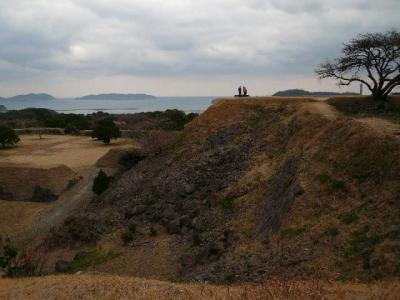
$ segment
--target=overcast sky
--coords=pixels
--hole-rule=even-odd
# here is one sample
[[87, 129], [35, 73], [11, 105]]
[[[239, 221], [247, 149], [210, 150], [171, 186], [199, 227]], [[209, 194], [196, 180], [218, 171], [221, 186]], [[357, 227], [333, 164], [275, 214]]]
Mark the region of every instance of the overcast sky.
[[331, 81], [318, 81], [312, 70], [326, 58], [333, 58], [339, 55], [342, 42], [347, 41], [359, 33], [374, 32], [400, 28], [400, 0], [394, 0], [203, 0], [0, 0], [0, 97], [29, 92], [47, 92], [57, 96], [74, 96], [91, 93], [116, 92], [145, 92], [161, 96], [176, 95], [231, 95], [240, 83], [247, 85], [251, 94], [264, 95], [286, 88], [302, 88], [312, 90], [339, 90]]

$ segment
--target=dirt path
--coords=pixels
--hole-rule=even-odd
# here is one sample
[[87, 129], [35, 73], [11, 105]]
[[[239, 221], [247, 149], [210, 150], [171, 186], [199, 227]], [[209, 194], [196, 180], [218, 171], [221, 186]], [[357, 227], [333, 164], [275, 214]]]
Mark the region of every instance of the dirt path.
[[[400, 138], [400, 125], [392, 122], [388, 120], [376, 117], [369, 117], [367, 118], [353, 118], [357, 121], [368, 127], [377, 131], [381, 133], [390, 135], [394, 135]], [[317, 113], [322, 115], [326, 118], [330, 120], [334, 120], [338, 117], [342, 115], [339, 111], [337, 111], [334, 107], [323, 101], [318, 102], [314, 102], [305, 104], [306, 109], [313, 113]]]
[[307, 109], [308, 110], [313, 113], [317, 113], [322, 115], [326, 118], [330, 120], [335, 120], [340, 114], [335, 108], [323, 101], [320, 101], [316, 102], [306, 103], [305, 105]]
[[84, 207], [93, 197], [92, 186], [93, 181], [99, 170], [98, 168], [92, 167], [85, 172], [82, 179], [73, 187], [62, 195], [56, 202], [54, 207], [43, 216], [33, 229], [29, 238], [29, 240], [33, 240], [45, 234], [53, 227], [57, 226], [73, 213], [72, 212]]

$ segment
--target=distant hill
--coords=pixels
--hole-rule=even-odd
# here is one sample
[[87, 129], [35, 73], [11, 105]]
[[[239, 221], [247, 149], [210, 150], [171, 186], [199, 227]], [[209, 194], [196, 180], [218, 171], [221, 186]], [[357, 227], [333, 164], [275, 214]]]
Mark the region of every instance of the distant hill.
[[336, 96], [350, 96], [359, 95], [358, 93], [346, 92], [342, 93], [332, 92], [312, 92], [300, 89], [288, 89], [290, 90], [279, 91], [272, 95], [274, 96], [289, 97], [298, 96], [296, 97], [309, 96], [319, 97]]
[[39, 94], [29, 93], [31, 94], [19, 95], [13, 97], [1, 99], [3, 100], [22, 101], [30, 101], [39, 100], [43, 101], [43, 100], [47, 101], [51, 101], [56, 99], [52, 96], [48, 94], [43, 93]]
[[0, 112], [4, 112], [8, 110], [7, 109], [4, 105], [0, 105]]
[[156, 97], [152, 95], [142, 94], [124, 94], [112, 93], [108, 93], [108, 94], [88, 95], [82, 97], [74, 98], [77, 100], [126, 100], [151, 99], [155, 99]]

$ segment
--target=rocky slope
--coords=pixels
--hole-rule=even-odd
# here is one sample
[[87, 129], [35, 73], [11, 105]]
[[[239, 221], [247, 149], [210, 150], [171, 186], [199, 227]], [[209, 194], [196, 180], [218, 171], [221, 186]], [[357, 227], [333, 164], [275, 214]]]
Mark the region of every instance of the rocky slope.
[[[70, 258], [83, 247], [90, 248], [96, 244], [104, 249], [112, 249], [121, 253], [118, 257], [92, 269], [107, 272], [173, 280], [195, 280], [217, 282], [253, 282], [271, 279], [307, 279], [314, 278], [360, 280], [395, 278], [400, 275], [400, 201], [398, 197], [400, 190], [400, 145], [398, 139], [365, 127], [357, 121], [344, 117], [328, 119], [310, 109], [313, 99], [288, 99], [258, 98], [232, 101], [219, 101], [190, 123], [172, 144], [144, 160], [127, 172], [102, 196], [93, 200], [86, 211], [52, 232], [46, 240], [46, 255], [50, 257], [61, 248], [68, 248]], [[122, 242], [119, 236], [134, 224], [133, 240]]]

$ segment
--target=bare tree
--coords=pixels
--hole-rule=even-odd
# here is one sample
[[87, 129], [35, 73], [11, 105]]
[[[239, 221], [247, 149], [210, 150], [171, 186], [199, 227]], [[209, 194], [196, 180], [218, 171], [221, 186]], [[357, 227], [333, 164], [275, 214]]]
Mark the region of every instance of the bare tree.
[[366, 86], [371, 92], [374, 99], [382, 101], [387, 99], [387, 97], [396, 86], [400, 85], [400, 33], [394, 30], [384, 33], [375, 33], [361, 34], [349, 42], [344, 44], [342, 51], [342, 56], [331, 61], [327, 60], [327, 62], [319, 65], [315, 71], [320, 79], [329, 78], [337, 79], [339, 85], [349, 85], [355, 82], [360, 82]]

